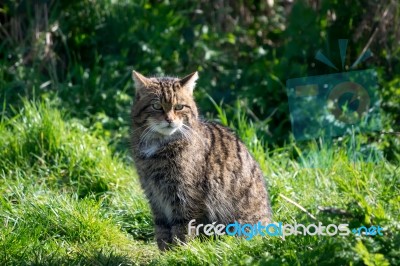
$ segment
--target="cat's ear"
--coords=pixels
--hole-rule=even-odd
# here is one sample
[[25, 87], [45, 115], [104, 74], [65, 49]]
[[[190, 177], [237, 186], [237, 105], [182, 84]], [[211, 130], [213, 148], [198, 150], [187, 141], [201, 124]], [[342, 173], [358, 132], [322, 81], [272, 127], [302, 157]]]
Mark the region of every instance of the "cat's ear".
[[192, 93], [195, 87], [197, 79], [198, 79], [198, 71], [194, 72], [179, 80], [181, 87], [182, 87], [186, 89], [191, 93]]
[[132, 79], [134, 80], [137, 91], [141, 89], [150, 85], [151, 83], [150, 79], [147, 78], [138, 72], [137, 72], [133, 70], [132, 73]]

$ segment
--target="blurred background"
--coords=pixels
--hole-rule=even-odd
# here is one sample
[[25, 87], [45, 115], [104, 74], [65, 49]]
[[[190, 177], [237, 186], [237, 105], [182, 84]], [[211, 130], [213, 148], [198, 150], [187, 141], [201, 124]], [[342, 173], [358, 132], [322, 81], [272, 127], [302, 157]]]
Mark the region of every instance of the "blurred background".
[[[129, 125], [129, 112], [134, 90], [130, 75], [133, 69], [147, 75], [164, 75], [183, 76], [194, 71], [199, 71], [200, 77], [195, 95], [203, 116], [211, 118], [217, 113], [207, 94], [225, 109], [228, 120], [240, 108], [252, 121], [257, 133], [270, 146], [280, 146], [290, 139], [291, 130], [288, 103], [285, 86], [286, 79], [339, 72], [314, 59], [320, 49], [335, 65], [340, 66], [338, 39], [349, 39], [345, 65], [350, 66], [362, 52], [369, 49], [374, 53], [373, 57], [359, 65], [357, 69], [375, 68], [378, 73], [383, 121], [383, 132], [400, 131], [400, 4], [394, 0], [382, 1], [374, 0], [356, 1], [280, 0], [256, 1], [252, 0], [182, 1], [87, 0], [55, 1], [5, 0], [0, 5], [0, 101], [4, 105], [3, 114], [7, 114], [13, 109], [18, 109], [23, 98], [48, 100], [72, 117], [80, 119], [90, 128], [107, 138], [117, 150], [125, 149]], [[378, 141], [384, 149], [389, 159], [394, 157], [393, 150], [400, 145], [397, 134], [370, 133], [369, 141]]]

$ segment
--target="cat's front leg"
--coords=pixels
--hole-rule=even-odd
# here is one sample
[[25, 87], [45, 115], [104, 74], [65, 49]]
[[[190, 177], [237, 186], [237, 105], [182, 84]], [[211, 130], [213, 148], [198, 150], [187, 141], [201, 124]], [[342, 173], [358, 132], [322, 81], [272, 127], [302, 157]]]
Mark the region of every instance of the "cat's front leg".
[[160, 218], [156, 218], [155, 221], [155, 230], [156, 240], [158, 247], [161, 251], [165, 251], [169, 249], [173, 241], [172, 240], [172, 236], [171, 227], [165, 219]]
[[190, 239], [190, 235], [188, 235], [188, 224], [185, 220], [185, 222], [177, 222], [172, 225], [171, 229], [172, 243], [176, 245], [177, 244], [185, 243]]

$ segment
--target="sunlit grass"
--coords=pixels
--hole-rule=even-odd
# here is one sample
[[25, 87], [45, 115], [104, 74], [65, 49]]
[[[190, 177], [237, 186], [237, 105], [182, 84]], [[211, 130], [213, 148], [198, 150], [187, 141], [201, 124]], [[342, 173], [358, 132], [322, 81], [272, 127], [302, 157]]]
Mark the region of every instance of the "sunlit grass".
[[0, 165], [0, 265], [28, 264], [93, 265], [126, 265], [151, 263], [155, 265], [264, 265], [364, 265], [396, 265], [400, 259], [399, 213], [400, 203], [399, 168], [383, 159], [374, 162], [352, 161], [346, 146], [340, 144], [322, 145], [317, 142], [298, 144], [292, 142], [281, 148], [267, 149], [254, 124], [249, 123], [245, 114], [239, 110], [230, 121], [224, 115], [223, 109], [219, 106], [220, 121], [234, 128], [250, 149], [264, 171], [271, 198], [275, 222], [312, 224], [348, 223], [350, 228], [366, 225], [379, 225], [384, 228], [384, 236], [369, 237], [352, 235], [328, 237], [306, 236], [289, 236], [285, 240], [279, 237], [257, 237], [249, 241], [242, 238], [224, 237], [217, 239], [203, 240], [197, 239], [183, 246], [162, 254], [156, 248], [149, 206], [141, 190], [133, 166], [111, 152], [106, 142], [84, 127], [77, 120], [69, 119], [49, 105], [25, 102], [23, 108], [10, 117], [2, 117], [0, 125], [1, 158]]

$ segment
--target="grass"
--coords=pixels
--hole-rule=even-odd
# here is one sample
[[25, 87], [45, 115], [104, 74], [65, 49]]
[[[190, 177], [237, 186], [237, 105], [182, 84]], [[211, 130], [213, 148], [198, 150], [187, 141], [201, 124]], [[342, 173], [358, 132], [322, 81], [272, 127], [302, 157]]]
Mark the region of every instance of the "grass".
[[[289, 143], [282, 148], [268, 150], [261, 139], [257, 137], [256, 125], [249, 123], [245, 115], [239, 111], [230, 121], [222, 108], [218, 109], [220, 121], [235, 128], [260, 163], [269, 186], [274, 214], [274, 220], [286, 223], [348, 223], [350, 228], [362, 226], [379, 225], [384, 228], [384, 236], [355, 235], [327, 237], [307, 236], [289, 236], [284, 239], [277, 237], [257, 237], [248, 242], [242, 238], [224, 237], [207, 241], [195, 240], [172, 251], [161, 253], [156, 248], [150, 211], [139, 185], [136, 174], [131, 163], [122, 155], [114, 154], [101, 135], [84, 127], [80, 121], [70, 118], [47, 103], [32, 103], [25, 101], [22, 108], [9, 117], [1, 116], [0, 131], [0, 216], [0, 265], [24, 264], [29, 265], [132, 265], [144, 264], [161, 265], [389, 265], [398, 265], [400, 260], [400, 213], [400, 171], [398, 161], [390, 163], [382, 158], [376, 161], [352, 160], [347, 148], [347, 142], [355, 140], [351, 138], [326, 145], [320, 141], [306, 144]], [[308, 214], [299, 207], [306, 208]]]

